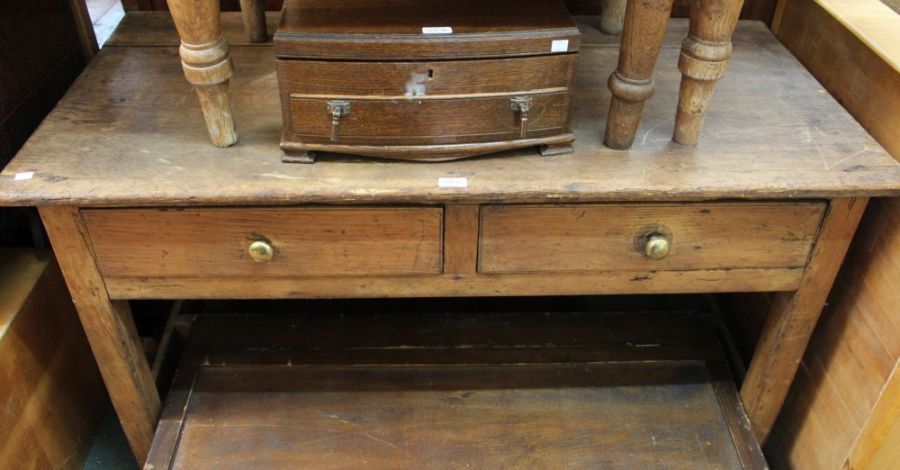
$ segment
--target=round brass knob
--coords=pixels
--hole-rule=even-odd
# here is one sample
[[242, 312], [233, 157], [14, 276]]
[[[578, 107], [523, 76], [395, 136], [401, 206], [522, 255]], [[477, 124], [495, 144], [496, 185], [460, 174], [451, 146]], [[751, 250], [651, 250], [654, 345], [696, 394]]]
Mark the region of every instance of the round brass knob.
[[274, 250], [271, 244], [264, 240], [258, 240], [253, 242], [249, 245], [248, 252], [252, 259], [257, 262], [266, 262], [271, 260], [274, 255]]
[[649, 236], [644, 246], [644, 254], [649, 258], [657, 260], [664, 258], [670, 253], [670, 242], [667, 237], [661, 234], [654, 234]]

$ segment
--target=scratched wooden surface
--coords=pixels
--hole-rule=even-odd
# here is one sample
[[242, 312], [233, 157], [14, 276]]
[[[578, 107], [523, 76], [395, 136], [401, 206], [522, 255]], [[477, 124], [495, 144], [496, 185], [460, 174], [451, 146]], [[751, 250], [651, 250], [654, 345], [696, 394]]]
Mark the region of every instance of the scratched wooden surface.
[[514, 311], [515, 306], [484, 306], [471, 313], [466, 305], [455, 305], [460, 310], [434, 311], [431, 303], [381, 313], [377, 305], [356, 302], [325, 312], [267, 314], [263, 315], [205, 314], [198, 318], [164, 410], [149, 462], [157, 468], [356, 468], [368, 465], [377, 468], [593, 468], [643, 468], [664, 462], [667, 468], [764, 468], [765, 462], [753, 437], [741, 429], [745, 419], [729, 376], [718, 364], [722, 357], [715, 340], [714, 317], [694, 311], [623, 312], [544, 312], [532, 305], [527, 313]]
[[[605, 81], [616, 63], [617, 49], [608, 43], [590, 46], [591, 34], [585, 35], [577, 76], [573, 129], [577, 135], [574, 154], [542, 158], [530, 149], [467, 161], [436, 164], [376, 162], [346, 157], [325, 157], [313, 165], [281, 164], [278, 144], [281, 122], [272, 49], [258, 46], [231, 48], [237, 70], [232, 82], [240, 143], [229, 149], [211, 147], [194, 93], [183, 79], [175, 47], [110, 47], [103, 50], [0, 177], [0, 205], [78, 204], [83, 205], [194, 205], [392, 202], [502, 201], [506, 202], [710, 200], [728, 198], [797, 198], [900, 194], [900, 167], [799, 64], [761, 23], [751, 22], [739, 25], [729, 73], [718, 85], [699, 146], [683, 147], [670, 142], [681, 74], [676, 69], [679, 46], [676, 34], [668, 37], [656, 71], [657, 93], [648, 102], [635, 145], [630, 151], [614, 151], [601, 146], [609, 95]], [[438, 188], [438, 177], [467, 176], [468, 188]], [[33, 178], [16, 180], [16, 173], [34, 172]]]

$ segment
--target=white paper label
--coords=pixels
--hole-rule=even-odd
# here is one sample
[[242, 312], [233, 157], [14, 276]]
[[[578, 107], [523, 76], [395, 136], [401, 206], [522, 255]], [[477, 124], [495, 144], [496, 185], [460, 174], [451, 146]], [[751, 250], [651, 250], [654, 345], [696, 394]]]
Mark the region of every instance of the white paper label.
[[22, 172], [15, 174], [14, 179], [15, 181], [28, 180], [32, 179], [34, 175], [34, 172]]
[[569, 51], [568, 50], [569, 40], [553, 40], [551, 46], [551, 53], [565, 52]]
[[468, 184], [467, 177], [442, 177], [438, 179], [438, 186], [441, 188], [467, 188]]
[[452, 27], [447, 26], [443, 27], [422, 27], [422, 34], [428, 35], [437, 34], [453, 34], [453, 30]]

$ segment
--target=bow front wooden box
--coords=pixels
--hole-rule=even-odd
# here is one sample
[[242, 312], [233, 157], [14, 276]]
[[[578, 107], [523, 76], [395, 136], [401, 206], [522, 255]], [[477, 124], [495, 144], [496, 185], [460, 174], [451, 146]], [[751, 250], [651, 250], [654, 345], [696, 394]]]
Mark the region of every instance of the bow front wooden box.
[[457, 159], [521, 147], [539, 146], [543, 155], [570, 151], [574, 136], [570, 130], [571, 99], [579, 41], [579, 31], [560, 0], [515, 1], [509, 0], [335, 0], [287, 0], [275, 43], [284, 126], [281, 145], [287, 161], [312, 161], [312, 151], [325, 151], [395, 159], [435, 161]]

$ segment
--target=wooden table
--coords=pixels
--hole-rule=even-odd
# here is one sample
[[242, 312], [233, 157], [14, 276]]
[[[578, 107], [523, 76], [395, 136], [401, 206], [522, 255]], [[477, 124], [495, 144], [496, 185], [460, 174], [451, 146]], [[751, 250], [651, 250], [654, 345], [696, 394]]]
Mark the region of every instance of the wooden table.
[[[0, 204], [38, 206], [116, 409], [138, 461], [146, 459], [161, 405], [137, 338], [127, 299], [469, 296], [779, 291], [740, 393], [759, 439], [766, 439], [869, 197], [900, 195], [900, 167], [784, 49], [761, 23], [741, 23], [735, 36], [730, 74], [719, 83], [701, 142], [692, 148], [670, 142], [680, 75], [675, 67], [687, 23], [673, 21], [661, 52], [656, 96], [648, 101], [633, 149], [617, 152], [602, 146], [603, 118], [610, 96], [602, 85], [616, 64], [617, 42], [585, 26], [574, 107], [575, 153], [546, 159], [526, 150], [486, 158], [439, 164], [376, 162], [329, 156], [314, 165], [282, 164], [278, 144], [281, 123], [271, 48], [234, 44], [231, 54], [238, 66], [232, 82], [242, 140], [228, 150], [210, 146], [195, 98], [176, 61], [178, 38], [165, 17], [132, 14], [0, 177]], [[241, 36], [239, 17], [225, 17], [226, 35]], [[272, 259], [256, 263], [247, 248], [256, 243], [255, 257]]]

